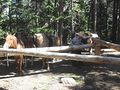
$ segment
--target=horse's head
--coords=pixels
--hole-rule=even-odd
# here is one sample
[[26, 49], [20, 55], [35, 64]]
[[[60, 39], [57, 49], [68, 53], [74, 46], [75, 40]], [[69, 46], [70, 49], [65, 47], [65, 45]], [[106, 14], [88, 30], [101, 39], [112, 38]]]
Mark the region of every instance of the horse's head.
[[17, 37], [16, 39], [15, 35], [8, 34], [6, 38], [5, 37], [5, 42], [3, 47], [6, 48], [11, 48], [9, 47], [13, 48], [17, 48]]

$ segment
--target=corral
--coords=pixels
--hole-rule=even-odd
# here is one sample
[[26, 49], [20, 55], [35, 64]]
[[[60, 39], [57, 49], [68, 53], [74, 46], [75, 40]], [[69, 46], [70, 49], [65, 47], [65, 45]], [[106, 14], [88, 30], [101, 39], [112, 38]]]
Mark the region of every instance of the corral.
[[[7, 90], [7, 89], [11, 90], [15, 90], [14, 84], [16, 86], [18, 90], [24, 89], [22, 87], [23, 86], [25, 90], [37, 90], [41, 89], [50, 90], [56, 90], [57, 87], [58, 89], [59, 90], [77, 90], [86, 90], [88, 89], [93, 90], [98, 89], [96, 90], [101, 90], [101, 87], [103, 87], [103, 90], [118, 90], [120, 89], [119, 85], [120, 77], [120, 70], [119, 66], [120, 62], [119, 55], [120, 54], [118, 51], [120, 50], [119, 48], [120, 46], [119, 45], [108, 42], [101, 40], [97, 40], [96, 38], [97, 45], [96, 43], [94, 47], [95, 50], [94, 51], [96, 55], [83, 55], [84, 53], [80, 55], [76, 54], [70, 54], [69, 51], [71, 50], [75, 50], [84, 48], [88, 48], [92, 46], [91, 45], [71, 46], [52, 47], [24, 49], [19, 50], [17, 49], [5, 49], [1, 48], [0, 51], [6, 53], [13, 53], [14, 55], [23, 54], [27, 56], [33, 56], [41, 58], [47, 57], [48, 58], [56, 58], [64, 60], [60, 63], [56, 63], [55, 66], [55, 68], [50, 69], [50, 71], [42, 69], [41, 69], [40, 65], [41, 65], [38, 61], [34, 61], [34, 65], [31, 67], [29, 62], [28, 61], [28, 66], [25, 70], [25, 75], [22, 76], [24, 77], [16, 77], [15, 74], [10, 72], [14, 72], [13, 66], [10, 65], [9, 70], [7, 67], [6, 70], [4, 65], [2, 65], [0, 66], [1, 82], [9, 86], [7, 87], [3, 86], [5, 85], [0, 84], [1, 89], [3, 90]], [[25, 78], [28, 80], [33, 79], [27, 84], [25, 84], [26, 85], [31, 85], [29, 88], [24, 86], [24, 84], [24, 83], [26, 83]], [[112, 49], [101, 49], [102, 46], [106, 46], [109, 48], [114, 48]], [[15, 83], [10, 83], [11, 81], [14, 82], [18, 82], [21, 87], [17, 87], [17, 84]], [[79, 80], [78, 84], [72, 83], [75, 82], [71, 80], [71, 78], [75, 80], [75, 81]], [[72, 66], [71, 62], [76, 61], [77, 61], [77, 66], [73, 64]], [[46, 80], [50, 82], [46, 84], [44, 84], [42, 85], [43, 81], [45, 83]], [[32, 81], [35, 84], [33, 85], [32, 85]], [[64, 52], [68, 52], [68, 53], [62, 53]], [[20, 82], [24, 82], [23, 83], [20, 84]], [[37, 79], [34, 77], [38, 77]], [[12, 63], [11, 63], [12, 65], [14, 64]], [[50, 78], [47, 77], [52, 77]]]

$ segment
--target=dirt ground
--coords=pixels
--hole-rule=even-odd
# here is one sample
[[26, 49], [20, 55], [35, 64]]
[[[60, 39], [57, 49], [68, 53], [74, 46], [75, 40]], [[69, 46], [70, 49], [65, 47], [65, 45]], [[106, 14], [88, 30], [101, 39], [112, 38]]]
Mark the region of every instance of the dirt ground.
[[[16, 77], [14, 61], [13, 63], [10, 63], [10, 67], [6, 67], [4, 63], [3, 62], [0, 66], [0, 90], [120, 90], [120, 65], [103, 65], [88, 63], [83, 63], [77, 62], [77, 64], [75, 63], [72, 65], [70, 60], [69, 62], [65, 61], [62, 62], [54, 65], [54, 68], [50, 68], [52, 69], [50, 71], [41, 68], [41, 63], [37, 61], [36, 61], [32, 67], [28, 62], [28, 66], [25, 69], [24, 73], [26, 73], [22, 76], [17, 76]], [[72, 86], [64, 86], [60, 79], [64, 77], [65, 78], [73, 78], [77, 83], [76, 85]]]

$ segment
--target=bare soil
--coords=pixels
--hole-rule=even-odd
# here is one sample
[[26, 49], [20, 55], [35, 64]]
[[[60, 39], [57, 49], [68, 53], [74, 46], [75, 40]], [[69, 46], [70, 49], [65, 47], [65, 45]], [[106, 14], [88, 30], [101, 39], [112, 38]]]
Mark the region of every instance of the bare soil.
[[[10, 66], [8, 67], [5, 66], [5, 62], [0, 65], [0, 90], [120, 90], [120, 65], [104, 65], [88, 63], [75, 62], [71, 61], [64, 61], [60, 63], [54, 65], [54, 69], [53, 66], [50, 71], [41, 68], [41, 63], [37, 61], [36, 61], [32, 67], [29, 62], [28, 65], [24, 70], [24, 75], [22, 76], [17, 76], [15, 71], [15, 66], [14, 62], [10, 63]], [[61, 83], [61, 78], [65, 77], [70, 78], [76, 79], [74, 80], [78, 83], [76, 85], [71, 87], [63, 85], [62, 81]], [[70, 63], [75, 63], [73, 64]]]

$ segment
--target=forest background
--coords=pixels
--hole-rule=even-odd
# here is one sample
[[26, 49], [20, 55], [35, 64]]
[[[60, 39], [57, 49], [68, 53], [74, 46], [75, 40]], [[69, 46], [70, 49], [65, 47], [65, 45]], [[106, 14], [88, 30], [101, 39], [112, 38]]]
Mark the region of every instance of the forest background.
[[69, 43], [75, 32], [80, 32], [80, 31], [97, 33], [100, 37], [101, 39], [115, 43], [120, 43], [120, 0], [0, 0], [0, 39], [1, 45], [3, 42], [7, 32], [10, 33], [26, 33], [29, 35], [33, 35], [36, 33], [43, 33], [55, 35], [59, 37], [61, 42], [60, 44], [62, 45], [66, 45]]

